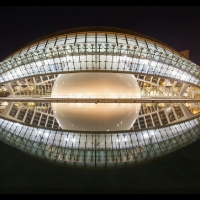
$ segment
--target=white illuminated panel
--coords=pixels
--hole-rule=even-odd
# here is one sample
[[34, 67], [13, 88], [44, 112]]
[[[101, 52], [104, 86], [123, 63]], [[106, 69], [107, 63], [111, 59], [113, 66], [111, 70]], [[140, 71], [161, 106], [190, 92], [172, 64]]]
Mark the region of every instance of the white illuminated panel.
[[185, 72], [181, 69], [177, 69], [176, 67], [169, 64], [160, 63], [160, 62], [142, 58], [132, 58], [128, 56], [111, 56], [99, 55], [98, 62], [94, 63], [94, 57], [90, 55], [85, 56], [70, 56], [62, 57], [61, 55], [59, 59], [46, 59], [42, 61], [30, 62], [26, 65], [22, 64], [21, 66], [0, 75], [0, 81], [2, 82], [7, 81], [11, 81], [17, 78], [22, 78], [28, 76], [32, 76], [41, 74], [52, 73], [74, 72], [79, 71], [79, 72], [84, 71], [88, 71], [88, 70], [97, 72], [101, 70], [102, 71], [124, 72], [133, 73], [152, 74], [150, 75], [164, 76], [169, 78], [173, 78], [177, 79], [198, 85], [199, 84], [199, 80], [188, 72]]
[[[187, 130], [191, 130], [195, 128], [199, 123], [199, 119], [195, 119], [187, 122], [182, 123], [168, 127], [157, 129], [138, 131], [120, 133], [114, 133], [106, 134], [108, 133], [102, 134], [95, 133], [99, 136], [95, 139], [99, 142], [104, 149], [105, 145], [109, 148], [119, 149], [119, 143], [124, 146], [123, 148], [137, 147], [151, 144], [155, 144], [163, 141], [168, 140], [181, 135], [185, 133]], [[86, 148], [93, 148], [92, 143], [94, 134], [85, 132], [87, 134], [81, 134], [71, 131], [62, 131], [48, 130], [26, 126], [21, 124], [8, 121], [9, 120], [0, 119], [0, 123], [2, 128], [14, 135], [16, 135], [29, 140], [37, 143], [40, 142], [46, 145], [51, 145], [59, 147], [66, 147], [71, 148], [75, 146], [85, 149]]]

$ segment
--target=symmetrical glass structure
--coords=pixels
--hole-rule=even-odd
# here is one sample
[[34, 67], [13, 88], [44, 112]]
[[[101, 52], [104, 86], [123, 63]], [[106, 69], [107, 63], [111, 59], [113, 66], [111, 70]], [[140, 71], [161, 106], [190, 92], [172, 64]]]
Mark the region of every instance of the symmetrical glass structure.
[[[21, 150], [44, 159], [69, 166], [89, 168], [103, 168], [134, 165], [164, 155], [189, 144], [199, 138], [200, 132], [200, 68], [179, 52], [161, 42], [147, 36], [131, 31], [107, 27], [83, 27], [59, 32], [40, 39], [29, 44], [11, 55], [0, 63], [0, 80], [1, 84], [0, 93], [0, 140]], [[101, 112], [103, 107], [114, 115], [105, 115], [110, 123], [122, 113], [121, 106], [127, 106], [128, 113], [124, 112], [120, 121], [116, 121], [116, 127], [111, 130], [100, 130], [92, 126], [91, 130], [87, 129], [80, 130], [77, 125], [70, 129], [65, 129], [63, 123], [71, 123], [71, 118], [75, 121], [80, 109], [90, 105], [95, 108], [92, 112], [100, 118], [104, 116]], [[77, 91], [73, 87], [79, 78], [71, 80], [70, 76], [79, 77], [79, 75], [85, 76], [91, 74], [97, 79], [101, 73], [102, 77], [98, 86], [93, 87], [93, 93], [91, 93], [91, 81], [88, 77], [87, 86], [83, 86], [84, 82], [80, 82], [84, 91], [84, 87], [90, 88], [88, 93], [69, 93], [69, 91]], [[97, 93], [103, 88], [106, 78], [111, 85], [118, 79], [113, 78], [117, 73], [123, 82], [116, 82], [107, 94]], [[130, 127], [124, 130], [118, 129], [117, 126], [123, 125], [131, 118], [132, 107], [139, 106], [133, 111], [138, 112]], [[140, 92], [129, 95], [118, 94], [117, 91], [127, 91], [123, 86], [121, 90], [119, 83], [130, 88], [139, 88]], [[63, 117], [61, 123], [55, 108], [55, 104], [66, 110], [61, 113]], [[72, 104], [77, 106], [75, 113], [69, 112], [69, 108]], [[88, 119], [89, 108], [81, 118]], [[62, 90], [59, 95], [55, 95], [55, 88]], [[134, 81], [129, 77], [134, 77], [137, 83], [133, 86]], [[67, 93], [62, 93], [68, 85]], [[81, 124], [86, 126], [86, 120]], [[68, 118], [64, 115], [68, 112]], [[100, 124], [100, 128], [105, 125]]]

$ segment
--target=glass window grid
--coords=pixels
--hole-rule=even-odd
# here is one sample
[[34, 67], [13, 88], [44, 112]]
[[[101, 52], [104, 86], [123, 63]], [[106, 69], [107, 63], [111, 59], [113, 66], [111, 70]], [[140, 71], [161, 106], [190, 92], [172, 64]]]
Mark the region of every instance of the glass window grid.
[[[148, 142], [157, 141], [158, 143], [158, 138], [153, 136], [152, 130], [149, 130], [144, 132], [143, 133], [142, 137], [136, 137], [138, 142], [138, 144], [145, 145], [141, 148], [146, 148], [146, 151], [148, 155], [150, 154], [155, 155], [155, 152], [158, 153], [156, 147], [163, 148], [165, 147], [165, 151], [166, 151], [166, 147], [167, 145], [167, 150], [170, 150], [175, 147], [173, 146], [176, 144], [180, 145], [180, 142], [177, 141], [179, 141], [177, 138], [173, 139], [170, 146], [170, 143], [167, 139], [167, 144], [169, 145], [158, 144], [160, 145], [156, 144], [154, 146], [154, 152], [150, 152], [149, 150], [149, 146], [146, 146], [150, 143]], [[125, 143], [123, 143], [123, 139], [124, 141], [127, 140], [129, 138], [134, 138], [132, 137], [127, 137], [127, 134], [123, 134], [123, 136], [118, 134], [117, 136], [118, 138], [121, 137], [122, 144], [118, 147], [122, 148]], [[162, 139], [165, 138], [171, 139], [169, 134], [170, 130], [168, 127], [165, 131], [161, 131], [161, 132], [163, 135]], [[52, 137], [51, 142], [53, 142], [53, 140], [56, 144], [60, 144], [58, 138], [56, 141], [56, 136], [54, 135], [50, 136]], [[124, 155], [124, 153], [126, 154], [130, 153], [130, 151], [127, 147], [126, 150], [123, 150], [119, 153], [121, 153], [120, 157], [122, 158], [122, 154]], [[35, 137], [35, 140], [41, 144], [41, 141], [45, 139], [41, 139], [41, 137]], [[147, 140], [147, 137], [150, 137], [151, 134], [151, 136], [150, 140]], [[25, 132], [28, 130], [24, 129], [23, 128], [23, 132]], [[182, 141], [183, 141], [182, 136], [181, 134], [181, 138], [180, 141]], [[143, 155], [147, 155], [143, 152], [142, 153]], [[143, 132], [139, 132], [140, 135]], [[112, 147], [114, 147], [114, 144], [112, 144]], [[38, 145], [34, 145], [35, 148]], [[180, 129], [176, 129], [179, 131], [180, 131]], [[187, 137], [190, 139], [191, 139], [191, 137]], [[43, 147], [42, 149], [44, 150], [45, 148]], [[144, 140], [144, 142], [140, 141], [143, 140]], [[41, 133], [39, 129], [40, 135]], [[122, 161], [124, 159], [121, 159], [121, 160]], [[8, 126], [9, 128], [11, 127], [9, 126]], [[194, 132], [192, 132], [193, 134], [194, 134]], [[76, 137], [71, 137], [74, 138]], [[40, 149], [42, 148], [37, 148]], [[195, 135], [196, 133], [195, 131]], [[61, 133], [60, 135], [62, 135]], [[10, 134], [9, 136], [11, 136]], [[130, 149], [130, 146], [129, 147]], [[140, 150], [141, 152], [141, 149]]]
[[[144, 45], [146, 43], [148, 46], [148, 41], [146, 40], [142, 40], [145, 41]], [[182, 59], [181, 58], [182, 64], [184, 59], [183, 58]], [[189, 63], [190, 64], [192, 62], [187, 62], [187, 65]], [[124, 40], [127, 42], [129, 40]], [[197, 65], [192, 65], [195, 67]], [[138, 40], [140, 40], [139, 37]], [[55, 42], [57, 39], [55, 40], [54, 38]], [[161, 49], [163, 48], [162, 46]], [[178, 56], [180, 55], [175, 55]], [[117, 37], [116, 38], [117, 40]], [[160, 47], [159, 46], [159, 48], [160, 48]], [[158, 49], [158, 48], [157, 47], [157, 49]], [[155, 53], [155, 55], [156, 55], [156, 54]], [[27, 56], [26, 55], [26, 57], [27, 57]], [[180, 59], [179, 58], [179, 60], [180, 60]], [[186, 62], [185, 61], [185, 63], [186, 63]], [[180, 64], [179, 63], [179, 65], [180, 65]], [[186, 67], [186, 69], [187, 69], [187, 68]]]

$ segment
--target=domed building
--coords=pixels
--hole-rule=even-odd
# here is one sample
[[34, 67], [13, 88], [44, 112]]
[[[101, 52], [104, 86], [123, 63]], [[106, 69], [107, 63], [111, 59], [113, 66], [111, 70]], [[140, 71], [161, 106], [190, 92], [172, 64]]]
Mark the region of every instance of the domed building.
[[200, 134], [199, 116], [200, 112], [200, 67], [189, 60], [188, 51], [180, 52], [159, 41], [149, 37], [132, 31], [109, 27], [84, 27], [62, 31], [42, 38], [27, 45], [0, 62], [0, 95], [0, 140], [18, 149], [43, 159], [68, 166], [87, 168], [104, 168], [134, 165], [165, 155], [189, 144], [199, 138]]

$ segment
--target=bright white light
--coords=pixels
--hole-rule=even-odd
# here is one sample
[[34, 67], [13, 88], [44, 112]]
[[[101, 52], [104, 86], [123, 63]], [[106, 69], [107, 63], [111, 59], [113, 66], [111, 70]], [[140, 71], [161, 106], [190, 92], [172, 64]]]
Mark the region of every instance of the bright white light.
[[14, 123], [17, 125], [15, 126], [20, 126], [20, 124], [18, 123]]
[[149, 139], [149, 134], [145, 132], [146, 133], [143, 133], [144, 140], [145, 139]]
[[155, 133], [152, 129], [150, 132], [149, 130], [149, 135], [154, 136], [155, 136]]
[[3, 106], [7, 106], [8, 104], [8, 102], [2, 102], [1, 105]]
[[69, 138], [66, 136], [65, 135], [63, 140], [67, 142], [69, 141]]
[[148, 65], [148, 63], [149, 61], [145, 59], [143, 59], [142, 64], [147, 65]]
[[40, 61], [36, 61], [36, 65], [39, 67], [43, 66], [42, 65], [42, 62]]
[[49, 137], [49, 133], [45, 132], [44, 135], [44, 137], [48, 138]]
[[75, 143], [76, 141], [76, 139], [74, 137], [72, 140], [72, 143]]
[[172, 76], [175, 76], [177, 74], [178, 70], [176, 69], [175, 68], [172, 72]]
[[152, 61], [151, 64], [152, 67], [155, 67], [157, 63], [158, 62]]
[[183, 76], [180, 77], [181, 80], [185, 80], [187, 75], [185, 73], [181, 75]]

